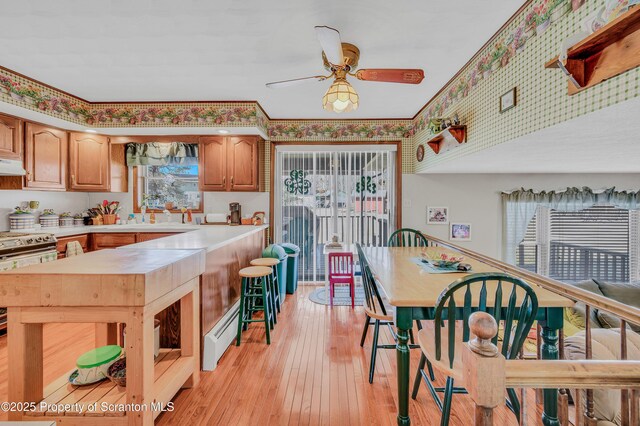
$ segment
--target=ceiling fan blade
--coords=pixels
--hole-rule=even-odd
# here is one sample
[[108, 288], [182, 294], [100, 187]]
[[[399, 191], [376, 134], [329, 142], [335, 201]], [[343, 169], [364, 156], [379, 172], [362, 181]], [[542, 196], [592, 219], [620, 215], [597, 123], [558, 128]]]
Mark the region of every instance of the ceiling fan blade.
[[389, 82], [411, 84], [418, 84], [424, 79], [424, 71], [420, 69], [361, 69], [356, 72], [356, 76], [359, 80], [368, 81]]
[[316, 34], [327, 59], [331, 64], [339, 66], [344, 65], [344, 58], [340, 36], [340, 33], [335, 29], [325, 26], [315, 26]]
[[283, 88], [297, 85], [314, 80], [317, 81], [322, 81], [328, 78], [324, 76], [314, 76], [312, 77], [300, 78], [268, 83], [267, 82], [266, 87], [271, 88]]

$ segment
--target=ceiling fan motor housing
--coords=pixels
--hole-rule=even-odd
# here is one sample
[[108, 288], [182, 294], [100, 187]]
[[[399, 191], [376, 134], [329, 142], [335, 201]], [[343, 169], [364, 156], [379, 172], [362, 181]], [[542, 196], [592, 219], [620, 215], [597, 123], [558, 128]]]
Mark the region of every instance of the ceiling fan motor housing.
[[[360, 53], [358, 47], [352, 44], [341, 42], [344, 59], [344, 65], [349, 67], [350, 70], [354, 70], [358, 64]], [[332, 71], [334, 67], [327, 59], [325, 54], [326, 53], [322, 52], [322, 57], [324, 66], [327, 70]]]

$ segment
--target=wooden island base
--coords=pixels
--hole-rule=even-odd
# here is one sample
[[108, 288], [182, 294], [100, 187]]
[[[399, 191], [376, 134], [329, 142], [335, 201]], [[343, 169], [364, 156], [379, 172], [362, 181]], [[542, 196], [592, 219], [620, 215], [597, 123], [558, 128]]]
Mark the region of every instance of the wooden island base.
[[[23, 411], [9, 412], [9, 420], [54, 420], [61, 425], [151, 425], [180, 388], [196, 386], [199, 380], [200, 353], [199, 314], [199, 276], [204, 270], [204, 252], [199, 250], [143, 251], [136, 253], [117, 250], [106, 250], [85, 255], [19, 269], [0, 276], [0, 291], [8, 302], [8, 360], [11, 367], [8, 373], [9, 403], [32, 403]], [[123, 389], [108, 381], [86, 386], [69, 385], [67, 374], [43, 387], [43, 323], [96, 323], [96, 346], [115, 343], [115, 334], [109, 331], [115, 323], [126, 324], [127, 333], [125, 351], [127, 366], [127, 384]], [[180, 304], [180, 349], [165, 349], [154, 361], [154, 316], [175, 302]]]

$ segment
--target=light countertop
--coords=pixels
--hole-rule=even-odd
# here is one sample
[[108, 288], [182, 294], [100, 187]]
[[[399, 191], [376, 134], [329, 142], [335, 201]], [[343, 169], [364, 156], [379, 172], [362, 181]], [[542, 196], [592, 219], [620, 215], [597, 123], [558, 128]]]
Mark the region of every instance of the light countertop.
[[144, 242], [119, 247], [118, 250], [174, 249], [202, 249], [210, 251], [233, 242], [253, 233], [260, 232], [267, 228], [268, 225], [255, 226], [251, 225], [228, 226], [222, 225], [213, 225], [209, 226], [199, 226], [196, 230]]
[[[29, 229], [13, 230], [9, 232], [22, 233], [50, 233], [57, 237], [62, 237], [74, 235], [93, 233], [119, 233], [134, 232], [147, 233], [180, 232], [186, 232], [194, 230], [201, 229], [204, 225], [192, 225], [177, 223], [168, 223], [147, 224], [102, 225], [88, 226], [58, 227], [45, 227]], [[227, 225], [214, 225], [222, 227], [230, 227]], [[207, 226], [215, 226], [213, 225], [206, 225]]]

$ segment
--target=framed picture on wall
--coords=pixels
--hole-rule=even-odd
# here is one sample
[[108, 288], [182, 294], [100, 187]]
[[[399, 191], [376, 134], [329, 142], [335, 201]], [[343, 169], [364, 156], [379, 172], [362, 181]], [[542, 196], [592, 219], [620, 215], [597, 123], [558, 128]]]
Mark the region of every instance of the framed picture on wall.
[[427, 206], [427, 224], [449, 224], [448, 211], [448, 207], [437, 207]]
[[502, 113], [516, 106], [517, 99], [516, 98], [516, 89], [515, 87], [500, 97], [500, 107], [499, 111]]
[[449, 240], [453, 241], [471, 241], [471, 223], [451, 223], [450, 228]]

